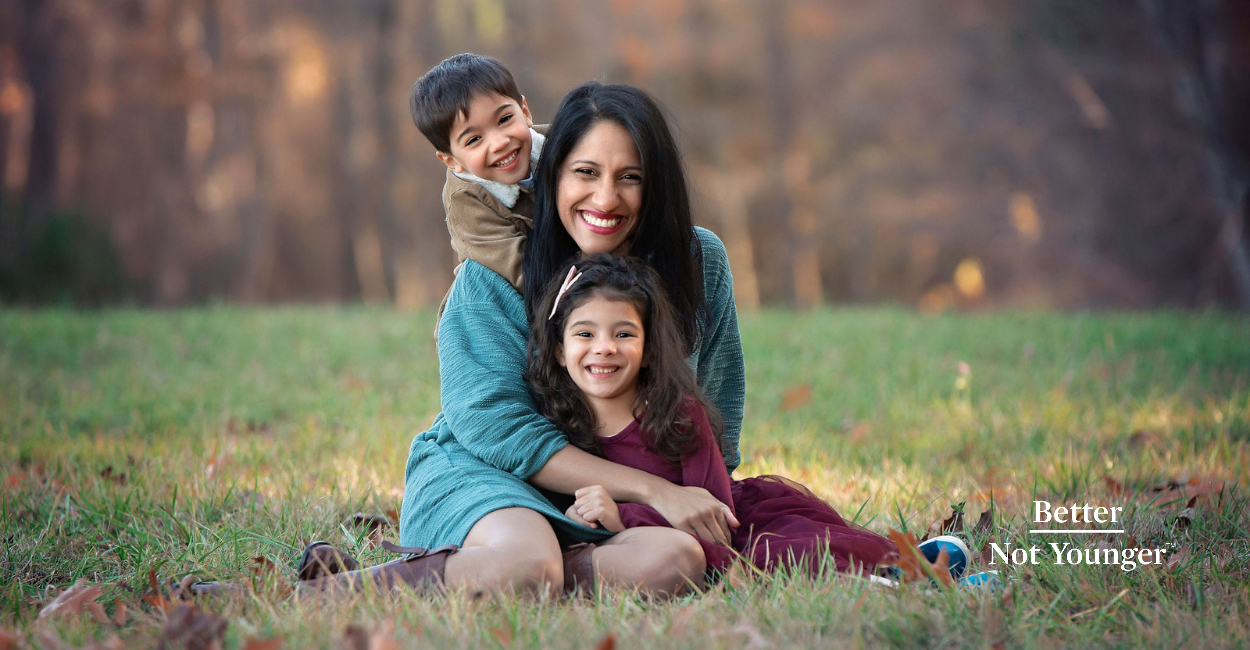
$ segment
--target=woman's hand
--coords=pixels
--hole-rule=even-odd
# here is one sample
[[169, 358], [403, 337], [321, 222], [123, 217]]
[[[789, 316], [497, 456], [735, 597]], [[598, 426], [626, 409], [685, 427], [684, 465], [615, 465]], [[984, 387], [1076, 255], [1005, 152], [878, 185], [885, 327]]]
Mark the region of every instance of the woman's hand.
[[679, 486], [668, 483], [668, 487], [663, 489], [652, 498], [648, 504], [655, 508], [673, 527], [696, 536], [723, 546], [731, 547], [731, 528], [737, 528], [739, 524], [732, 511], [726, 504], [720, 501], [704, 488], [691, 486]]
[[573, 520], [593, 527], [597, 524], [612, 533], [622, 532], [625, 528], [621, 520], [618, 507], [605, 488], [599, 485], [595, 485], [577, 490], [575, 494], [576, 500], [566, 513]]

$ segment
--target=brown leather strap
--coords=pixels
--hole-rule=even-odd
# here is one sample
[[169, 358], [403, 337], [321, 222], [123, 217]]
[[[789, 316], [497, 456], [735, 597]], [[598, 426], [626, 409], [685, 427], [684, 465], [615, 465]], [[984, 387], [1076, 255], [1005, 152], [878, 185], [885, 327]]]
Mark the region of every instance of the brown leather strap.
[[594, 597], [594, 570], [592, 558], [595, 547], [594, 543], [585, 543], [572, 546], [562, 557], [564, 569], [564, 594], [576, 597], [589, 598]]
[[405, 555], [405, 560], [411, 560], [441, 553], [453, 554], [459, 549], [458, 545], [446, 545], [433, 549], [427, 549], [419, 547], [408, 547], [400, 546], [386, 540], [383, 540], [380, 545], [385, 549], [392, 552]]

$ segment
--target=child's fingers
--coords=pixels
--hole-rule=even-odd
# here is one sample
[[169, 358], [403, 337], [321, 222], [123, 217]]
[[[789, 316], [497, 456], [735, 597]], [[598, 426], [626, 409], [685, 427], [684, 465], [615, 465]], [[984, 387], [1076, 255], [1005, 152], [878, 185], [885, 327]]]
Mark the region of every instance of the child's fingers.
[[579, 499], [589, 496], [595, 493], [600, 493], [605, 491], [603, 487], [599, 485], [593, 485], [587, 487], [581, 488], [575, 491], [574, 496]]
[[730, 527], [735, 529], [739, 527], [740, 523], [730, 508], [726, 505], [722, 505], [722, 509], [725, 521]]

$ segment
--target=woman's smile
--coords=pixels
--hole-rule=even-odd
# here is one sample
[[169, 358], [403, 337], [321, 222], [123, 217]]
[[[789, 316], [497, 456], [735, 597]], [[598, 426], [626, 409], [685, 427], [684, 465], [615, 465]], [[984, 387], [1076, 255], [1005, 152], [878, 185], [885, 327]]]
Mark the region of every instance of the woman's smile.
[[569, 153], [561, 167], [557, 196], [557, 209], [562, 223], [583, 254], [608, 253], [622, 255], [628, 252], [631, 235], [637, 227], [641, 211], [643, 187], [642, 165], [637, 148], [629, 132], [615, 122], [601, 121], [591, 127]]
[[621, 228], [625, 221], [625, 217], [622, 215], [589, 210], [582, 210], [579, 214], [589, 230], [598, 234], [606, 235], [614, 233]]

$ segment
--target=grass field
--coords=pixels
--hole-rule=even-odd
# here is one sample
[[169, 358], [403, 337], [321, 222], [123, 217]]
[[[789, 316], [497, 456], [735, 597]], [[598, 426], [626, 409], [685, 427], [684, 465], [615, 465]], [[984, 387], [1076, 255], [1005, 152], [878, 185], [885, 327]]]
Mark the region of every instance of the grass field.
[[[1036, 565], [998, 566], [1008, 587], [994, 592], [907, 586], [893, 591], [847, 577], [738, 579], [701, 595], [661, 604], [610, 592], [591, 604], [453, 593], [426, 597], [373, 595], [329, 602], [288, 598], [263, 587], [290, 581], [297, 553], [308, 540], [324, 539], [355, 550], [370, 563], [392, 557], [368, 546], [364, 529], [344, 524], [354, 512], [384, 513], [399, 507], [408, 445], [438, 411], [438, 376], [431, 315], [359, 308], [213, 309], [174, 312], [0, 312], [0, 572], [0, 647], [210, 647], [225, 623], [222, 647], [677, 648], [856, 647], [1245, 647], [1250, 644], [1250, 524], [1247, 459], [1250, 442], [1250, 319], [1217, 314], [951, 315], [928, 318], [895, 309], [835, 309], [803, 314], [776, 311], [741, 318], [749, 384], [740, 476], [774, 472], [796, 478], [871, 529], [931, 532], [962, 503], [971, 527], [994, 500], [993, 529], [970, 535], [975, 552], [988, 541], [1046, 548], [1048, 542], [1169, 548], [1168, 562], [1128, 571], [1109, 566]], [[190, 573], [227, 578], [250, 575], [258, 556], [279, 565], [255, 593], [206, 603], [193, 621], [172, 621], [148, 600], [150, 571], [164, 584]], [[1125, 506], [1124, 535], [1051, 536], [1028, 533], [1033, 500]], [[39, 618], [40, 609], [79, 578], [99, 586], [101, 609]]]

